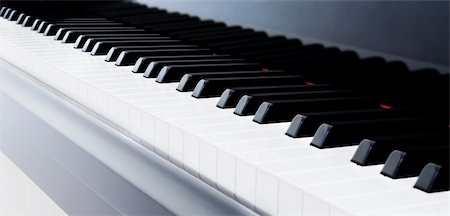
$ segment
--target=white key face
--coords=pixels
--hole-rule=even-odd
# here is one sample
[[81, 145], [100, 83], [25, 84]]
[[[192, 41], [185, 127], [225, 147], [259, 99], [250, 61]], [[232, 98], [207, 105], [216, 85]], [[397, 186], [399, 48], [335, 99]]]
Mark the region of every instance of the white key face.
[[197, 99], [192, 97], [190, 92], [179, 92], [175, 90], [178, 83], [158, 84], [154, 78], [147, 79], [131, 72], [132, 66], [118, 67], [112, 62], [104, 62], [105, 56], [94, 56], [73, 48], [73, 44], [64, 44], [3, 19], [0, 22], [0, 56], [33, 76], [114, 123], [142, 140], [144, 145], [191, 173], [215, 185], [218, 189], [261, 212], [276, 215], [388, 215], [417, 213], [417, 215], [448, 215], [449, 192], [428, 194], [412, 188], [416, 178], [393, 180], [380, 175], [381, 165], [361, 167], [349, 162], [357, 147], [353, 146], [327, 149], [320, 149], [310, 146], [311, 137], [294, 139], [284, 135], [290, 123], [281, 123], [260, 125], [252, 121], [253, 116], [241, 117], [233, 114], [233, 109], [220, 109], [216, 107], [219, 98]]

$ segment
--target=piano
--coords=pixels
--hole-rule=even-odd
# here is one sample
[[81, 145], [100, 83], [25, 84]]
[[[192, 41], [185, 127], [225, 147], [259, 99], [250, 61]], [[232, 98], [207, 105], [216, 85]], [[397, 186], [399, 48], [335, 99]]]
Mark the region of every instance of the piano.
[[1, 1], [0, 24], [1, 122], [1, 150], [10, 158], [68, 214], [147, 215], [356, 215], [449, 215], [449, 76], [434, 68], [411, 69], [405, 62], [391, 60], [378, 56], [361, 56], [355, 51], [251, 29], [131, 1], [70, 2], [38, 1]]

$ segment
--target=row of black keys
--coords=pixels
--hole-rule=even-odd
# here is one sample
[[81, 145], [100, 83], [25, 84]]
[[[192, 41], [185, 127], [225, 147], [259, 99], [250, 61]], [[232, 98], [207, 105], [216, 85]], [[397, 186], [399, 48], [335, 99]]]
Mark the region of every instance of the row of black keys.
[[[409, 160], [399, 160], [406, 153], [395, 151], [389, 158], [382, 172], [393, 177], [404, 177], [418, 174], [423, 164], [431, 160], [437, 161], [442, 164], [448, 159], [448, 154], [439, 154], [449, 147], [445, 142], [447, 131], [439, 132], [439, 127], [427, 127], [435, 123], [418, 117], [406, 109], [390, 109], [383, 105], [385, 109], [379, 109], [373, 98], [357, 94], [352, 91], [339, 89], [332, 85], [317, 85], [305, 82], [304, 77], [289, 75], [282, 71], [251, 71], [262, 67], [258, 64], [242, 63], [244, 59], [238, 59], [228, 56], [212, 55], [210, 50], [193, 47], [181, 50], [179, 41], [167, 46], [163, 43], [171, 39], [155, 34], [138, 33], [133, 31], [127, 32], [122, 35], [109, 34], [100, 34], [88, 28], [84, 29], [69, 30], [67, 26], [95, 26], [99, 23], [104, 24], [117, 24], [100, 18], [66, 20], [58, 24], [46, 22], [34, 23], [35, 29], [50, 35], [51, 30], [57, 35], [57, 39], [75, 38], [68, 42], [77, 42], [75, 46], [96, 55], [108, 54], [108, 60], [117, 60], [117, 65], [132, 65], [140, 58], [135, 66], [134, 73], [145, 68], [145, 77], [156, 77], [159, 82], [181, 81], [178, 90], [183, 91], [195, 90], [193, 96], [200, 97], [216, 96], [229, 87], [223, 94], [218, 106], [224, 108], [236, 106], [235, 113], [241, 115], [255, 114], [255, 121], [262, 123], [285, 121], [289, 121], [295, 113], [303, 113], [295, 117], [287, 134], [293, 137], [308, 136], [313, 135], [314, 130], [318, 127], [312, 144], [319, 147], [331, 147], [352, 144], [364, 137], [375, 137], [377, 142], [364, 139], [352, 161], [362, 165], [382, 163], [393, 149], [407, 150]], [[423, 141], [432, 140], [437, 145], [427, 146], [428, 152], [424, 153]], [[142, 44], [135, 47], [119, 47], [137, 41]], [[25, 22], [24, 16], [17, 16], [18, 23]], [[406, 138], [411, 141], [408, 145], [400, 146]], [[419, 136], [407, 135], [413, 132], [420, 132]], [[377, 137], [391, 133], [391, 137]], [[15, 20], [10, 11], [9, 20]], [[48, 23], [44, 31], [42, 23]], [[406, 166], [415, 162], [418, 166]], [[66, 36], [76, 32], [76, 36]], [[203, 64], [209, 61], [216, 64]], [[153, 46], [144, 47], [153, 42]], [[154, 39], [146, 41], [141, 38]], [[415, 151], [423, 153], [414, 155]], [[234, 70], [245, 70], [239, 73]], [[396, 139], [402, 142], [391, 142]], [[401, 140], [399, 134], [404, 134]], [[7, 10], [4, 15], [8, 16]], [[308, 85], [297, 85], [301, 83]]]

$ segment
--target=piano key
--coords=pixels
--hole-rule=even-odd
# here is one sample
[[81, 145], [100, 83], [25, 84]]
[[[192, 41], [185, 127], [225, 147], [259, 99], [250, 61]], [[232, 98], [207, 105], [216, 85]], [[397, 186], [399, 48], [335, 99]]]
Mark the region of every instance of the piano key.
[[168, 33], [176, 31], [180, 31], [190, 29], [204, 29], [218, 27], [225, 27], [225, 24], [220, 22], [216, 22], [211, 20], [208, 20], [204, 21], [200, 21], [202, 22], [195, 21], [189, 24], [182, 25], [176, 24], [171, 24], [156, 26], [152, 28], [151, 29], [156, 32], [166, 32]]
[[18, 25], [22, 25], [25, 20], [26, 16], [26, 14], [22, 13], [20, 13], [18, 17], [16, 22]]
[[355, 145], [360, 139], [373, 137], [386, 134], [387, 135], [392, 134], [413, 133], [419, 131], [429, 131], [437, 127], [430, 122], [417, 117], [416, 117], [414, 118], [394, 118], [371, 120], [352, 121], [344, 122], [331, 122], [320, 125], [315, 134], [311, 145], [319, 148], [323, 148], [347, 145]]
[[[110, 49], [105, 58], [105, 61], [110, 62], [117, 61], [120, 55], [123, 51], [139, 51], [144, 50], [142, 51], [148, 50], [146, 51], [157, 50], [167, 50], [168, 53], [164, 54], [163, 52], [162, 56], [166, 55], [170, 55], [172, 54], [168, 51], [170, 50], [181, 49], [181, 50], [188, 49], [196, 49], [194, 50], [200, 49], [195, 45], [179, 45], [176, 43], [172, 45], [165, 45], [145, 46], [126, 46], [114, 47]], [[174, 51], [171, 53], [178, 53], [178, 51]], [[194, 53], [193, 53], [192, 55], [198, 55]], [[181, 52], [180, 55], [184, 55]], [[157, 57], [159, 56], [154, 56]]]
[[121, 51], [119, 52], [124, 51], [125, 48], [139, 49], [143, 49], [147, 46], [164, 45], [181, 45], [180, 41], [178, 40], [144, 40], [140, 41], [113, 41], [97, 42], [91, 52], [91, 55], [107, 55], [110, 50], [110, 49], [114, 48], [118, 51], [115, 52]]
[[15, 10], [12, 10], [9, 15], [7, 19], [10, 21], [15, 21], [17, 20], [19, 16], [19, 12]]
[[140, 22], [133, 22], [133, 24], [137, 25], [142, 26], [142, 28], [151, 30], [153, 26], [156, 26], [171, 23], [180, 23], [181, 26], [182, 24], [182, 23], [190, 21], [199, 21], [199, 18], [186, 15], [178, 15], [178, 16], [159, 18], [161, 19], [155, 19], [143, 20]]
[[10, 9], [4, 6], [2, 8], [1, 6], [0, 12], [0, 16], [3, 17], [7, 9]]
[[[197, 36], [214, 35], [220, 34], [231, 33], [245, 30], [242, 27], [238, 26], [227, 26], [229, 27], [221, 26], [214, 26], [216, 27], [206, 28], [192, 29], [176, 31], [172, 32], [168, 32], [167, 35], [171, 36], [180, 37], [193, 37]], [[247, 29], [246, 29], [245, 31], [252, 31]]]
[[176, 60], [158, 61], [154, 61], [150, 63], [144, 73], [144, 77], [149, 78], [153, 78], [157, 77], [161, 69], [165, 66], [187, 65], [209, 64], [213, 64], [232, 63], [242, 63], [246, 62], [242, 59], [230, 58], [219, 59], [221, 58], [215, 58], [205, 59], [197, 58], [199, 59], [189, 60]]
[[180, 80], [184, 74], [189, 73], [212, 71], [225, 72], [223, 71], [246, 70], [256, 70], [260, 68], [260, 65], [256, 63], [230, 63], [226, 64], [208, 64], [188, 65], [184, 65], [166, 66], [162, 68], [156, 79], [157, 82], [161, 83], [172, 82], [176, 82]]
[[277, 76], [285, 74], [285, 72], [284, 71], [276, 70], [270, 70], [272, 71], [267, 71], [263, 73], [260, 72], [262, 71], [242, 71], [220, 72], [209, 72], [185, 74], [181, 79], [179, 85], [177, 86], [177, 90], [181, 92], [193, 91], [198, 82], [202, 79], [211, 78], [222, 78], [241, 77], [264, 76]]
[[295, 75], [273, 76], [263, 76], [263, 73], [262, 76], [256, 77], [248, 77], [226, 78], [213, 78], [203, 79], [198, 82], [192, 94], [192, 96], [197, 98], [216, 97], [220, 96], [223, 91], [228, 88], [251, 86], [277, 85], [285, 84], [288, 85], [301, 84], [305, 82], [304, 76]]
[[429, 163], [422, 170], [417, 181], [413, 187], [428, 193], [435, 192], [447, 191], [450, 189], [449, 180], [449, 167], [448, 163], [440, 165], [439, 164]]
[[173, 55], [190, 55], [211, 54], [211, 51], [208, 49], [199, 48], [195, 45], [180, 45], [178, 46], [174, 45], [172, 49], [170, 48], [164, 49], [159, 49], [159, 52], [153, 49], [137, 50], [126, 50], [121, 52], [117, 59], [115, 64], [118, 66], [134, 65], [139, 58], [143, 56], [150, 56]]
[[314, 135], [315, 130], [323, 123], [327, 121], [344, 121], [364, 119], [373, 119], [387, 117], [396, 117], [408, 115], [411, 115], [411, 113], [404, 109], [384, 109], [379, 108], [375, 109], [349, 110], [341, 111], [321, 112], [303, 113], [299, 114], [294, 117], [286, 134], [287, 135], [296, 138], [303, 136], [310, 136]]
[[261, 124], [269, 123], [286, 121], [290, 121], [296, 114], [304, 112], [325, 111], [333, 111], [351, 109], [360, 109], [373, 108], [377, 107], [377, 103], [372, 98], [368, 97], [361, 96], [359, 97], [340, 97], [320, 99], [289, 100], [275, 100], [262, 103], [258, 109], [253, 120], [254, 121]]
[[9, 15], [13, 10], [12, 8], [6, 8], [6, 9], [3, 14], [2, 17], [6, 19], [7, 19]]
[[60, 28], [55, 35], [55, 40], [62, 40], [63, 43], [71, 43], [75, 42], [77, 37], [81, 34], [91, 33], [104, 32], [106, 31], [110, 33], [126, 31], [127, 32], [140, 32], [145, 30], [137, 29], [134, 27], [120, 26], [116, 26], [118, 27], [97, 27], [99, 28], [93, 27], [72, 27]]
[[144, 73], [147, 67], [152, 61], [156, 61], [161, 60], [161, 61], [170, 60], [185, 60], [206, 59], [216, 59], [231, 58], [231, 56], [227, 55], [187, 55], [183, 56], [169, 56], [149, 57], [140, 57], [134, 66], [132, 70], [133, 73]]
[[396, 150], [391, 153], [385, 163], [380, 173], [384, 175], [394, 179], [398, 178], [402, 178], [414, 176], [418, 176], [425, 165], [429, 163], [444, 164], [449, 164], [449, 143], [445, 144], [441, 143], [436, 145], [428, 145], [415, 148], [408, 149], [407, 151], [402, 151]]
[[26, 16], [22, 24], [23, 27], [31, 27], [33, 25], [34, 21], [34, 19], [30, 16]]
[[160, 34], [152, 33], [136, 33], [120, 34], [122, 33], [114, 34], [110, 34], [106, 33], [104, 34], [84, 34], [79, 36], [75, 42], [74, 47], [75, 48], [83, 48], [84, 45], [88, 39], [105, 38], [113, 38], [132, 37], [155, 37], [160, 36]]
[[[187, 38], [190, 42], [195, 43], [200, 43], [200, 44], [209, 42], [213, 41], [224, 40], [239, 40], [243, 38], [260, 38], [267, 37], [267, 34], [263, 32], [248, 32], [241, 31], [233, 33], [216, 35], [210, 36], [206, 36], [191, 38]], [[182, 39], [184, 38], [182, 37], [178, 37]]]
[[157, 36], [138, 36], [132, 37], [128, 36], [126, 37], [110, 37], [106, 38], [106, 37], [93, 38], [89, 38], [85, 43], [82, 50], [84, 52], [91, 52], [97, 42], [110, 42], [108, 41], [115, 42], [131, 42], [135, 41], [138, 42], [142, 42], [152, 40], [150, 41], [159, 40], [170, 40], [170, 38], [169, 37]]
[[351, 160], [353, 162], [359, 165], [363, 166], [376, 164], [380, 164], [385, 162], [391, 152], [395, 150], [406, 150], [419, 146], [428, 145], [428, 143], [441, 143], [448, 139], [448, 133], [441, 133], [434, 132], [430, 133], [425, 133], [403, 135], [389, 136], [376, 137], [369, 139], [365, 139], [360, 142], [356, 151]]
[[36, 31], [37, 30], [39, 26], [42, 21], [41, 19], [37, 18], [35, 19], [34, 20], [32, 26], [31, 24], [31, 29], [32, 31]]
[[42, 26], [42, 30], [40, 32], [38, 28], [38, 33], [44, 33], [45, 36], [54, 36], [60, 28], [73, 27], [102, 27], [119, 26], [123, 26], [123, 24], [122, 23], [118, 23], [111, 21], [107, 21], [109, 20], [101, 21], [96, 20], [92, 21], [84, 21], [64, 22], [51, 24], [51, 23], [46, 26]]
[[248, 95], [244, 95], [239, 101], [233, 113], [241, 116], [250, 115], [254, 115], [259, 106], [265, 101], [270, 100], [276, 100], [297, 99], [301, 99], [324, 98], [330, 97], [351, 96], [355, 96], [356, 94], [348, 90], [326, 90], [322, 91], [297, 92], [290, 92], [268, 93], [264, 93]]
[[314, 85], [277, 85], [279, 86], [273, 85], [262, 86], [248, 87], [235, 87], [231, 89], [225, 89], [220, 98], [219, 102], [217, 103], [217, 107], [222, 108], [234, 108], [237, 104], [239, 100], [243, 95], [248, 94], [267, 93], [295, 91], [303, 91], [324, 90], [328, 90], [337, 88], [328, 84], [316, 84]]

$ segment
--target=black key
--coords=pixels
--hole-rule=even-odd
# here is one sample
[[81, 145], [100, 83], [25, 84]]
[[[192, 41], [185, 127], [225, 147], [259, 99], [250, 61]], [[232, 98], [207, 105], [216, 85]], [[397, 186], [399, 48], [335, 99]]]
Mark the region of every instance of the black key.
[[9, 21], [15, 21], [17, 20], [19, 16], [19, 12], [15, 10], [12, 10], [9, 15], [8, 18]]
[[429, 146], [424, 146], [413, 149], [409, 149], [408, 151], [402, 151], [396, 150], [391, 153], [381, 171], [380, 173], [393, 179], [418, 176], [421, 170], [426, 164], [431, 163], [441, 164], [449, 162], [449, 144], [439, 144], [441, 145]]
[[[124, 51], [129, 51], [133, 50], [137, 51], [144, 50], [142, 51], [148, 50], [148, 51], [165, 49], [163, 50], [172, 50], [176, 49], [179, 51], [167, 52], [160, 52], [163, 53], [169, 53], [166, 55], [182, 55], [184, 54], [180, 51], [187, 49], [195, 48], [198, 46], [192, 45], [182, 45], [177, 44], [173, 45], [166, 45], [144, 46], [125, 46], [115, 47], [111, 48], [106, 56], [105, 61], [109, 62], [116, 61], [122, 53]], [[162, 55], [150, 55], [153, 56], [164, 56]], [[191, 55], [195, 55], [197, 54], [193, 54]]]
[[153, 27], [156, 26], [174, 23], [180, 23], [181, 26], [182, 24], [182, 23], [190, 21], [199, 21], [199, 18], [185, 15], [179, 15], [181, 16], [165, 17], [167, 18], [156, 19], [142, 20], [141, 22], [133, 23], [133, 25], [138, 25], [140, 26], [145, 25], [141, 28], [152, 30]]
[[84, 22], [65, 22], [60, 23], [48, 24], [44, 29], [40, 31], [38, 30], [39, 33], [44, 33], [45, 36], [54, 36], [60, 28], [75, 27], [106, 27], [119, 26], [123, 26], [123, 24], [110, 21], [100, 21], [102, 22], [97, 21], [93, 21], [89, 22], [84, 21]]
[[0, 15], [2, 18], [8, 8], [6, 7], [2, 7], [0, 10]]
[[160, 40], [170, 40], [170, 38], [169, 37], [157, 36], [144, 36], [130, 37], [126, 36], [128, 37], [117, 37], [109, 38], [103, 37], [95, 38], [91, 38], [87, 40], [82, 49], [83, 52], [91, 52], [97, 42], [105, 42], [109, 41], [118, 42], [132, 42], [134, 41], [138, 42]]
[[68, 38], [64, 41], [62, 42], [68, 43], [75, 42], [77, 37], [82, 34], [89, 33], [93, 32], [91, 33], [102, 31], [110, 31], [108, 32], [113, 33], [116, 31], [134, 31], [138, 30], [143, 31], [145, 30], [136, 29], [135, 27], [119, 26], [117, 27], [98, 27], [100, 28], [92, 27], [72, 27], [60, 28], [55, 35], [55, 40], [62, 40], [66, 37]]
[[239, 87], [230, 89], [226, 89], [222, 94], [217, 104], [217, 107], [222, 108], [234, 108], [237, 104], [239, 100], [243, 95], [248, 94], [266, 93], [273, 92], [271, 93], [278, 92], [298, 91], [297, 92], [303, 91], [324, 90], [335, 89], [335, 87], [331, 85], [327, 84], [316, 84], [314, 85], [273, 85], [263, 86], [243, 87]]
[[413, 187], [425, 192], [430, 193], [435, 192], [446, 191], [450, 190], [449, 171], [450, 169], [448, 161], [442, 165], [431, 163], [427, 164], [422, 170], [420, 174], [418, 179]]
[[84, 45], [88, 39], [101, 38], [105, 38], [105, 37], [109, 38], [113, 38], [132, 37], [155, 37], [160, 36], [160, 34], [150, 33], [134, 33], [122, 34], [120, 33], [116, 34], [112, 34], [107, 33], [103, 34], [88, 34], [80, 35], [77, 39], [74, 45], [74, 48], [83, 48]]
[[142, 57], [138, 59], [133, 69], [132, 68], [132, 72], [137, 73], [144, 73], [149, 64], [153, 61], [158, 61], [158, 60], [162, 61], [169, 60], [185, 60], [206, 59], [217, 59], [232, 58], [228, 55], [186, 55], [184, 56], [167, 56], [147, 57]]
[[164, 26], [159, 26], [152, 28], [153, 31], [158, 32], [167, 32], [180, 31], [188, 29], [202, 29], [216, 27], [225, 27], [225, 25], [224, 23], [220, 23], [208, 20], [204, 21], [198, 22], [192, 22], [191, 24], [179, 25], [178, 23]]
[[16, 22], [18, 25], [22, 25], [25, 20], [26, 16], [26, 14], [22, 13], [20, 14], [19, 15], [19, 16]]
[[424, 134], [423, 133], [417, 134], [412, 134], [389, 136], [376, 137], [369, 139], [365, 139], [360, 142], [357, 149], [352, 157], [351, 161], [357, 164], [362, 166], [378, 164], [384, 163], [388, 157], [390, 153], [394, 150], [398, 150], [407, 151], [411, 148], [415, 148], [419, 146], [426, 146], [430, 144], [438, 143], [442, 143], [448, 140], [448, 133], [435, 133], [433, 132]]
[[193, 91], [198, 82], [202, 79], [217, 78], [229, 78], [234, 77], [232, 78], [242, 77], [265, 76], [277, 76], [286, 74], [287, 75], [284, 71], [276, 70], [272, 70], [274, 71], [264, 71], [266, 72], [258, 71], [242, 71], [220, 72], [210, 72], [196, 73], [186, 74], [182, 77], [178, 86], [177, 85], [177, 90], [181, 92]]
[[313, 99], [295, 100], [277, 100], [265, 102], [261, 104], [257, 111], [253, 120], [254, 121], [261, 124], [268, 123], [291, 121], [294, 116], [299, 113], [310, 112], [328, 111], [332, 111], [354, 109], [377, 108], [378, 103], [371, 98], [367, 97], [338, 97], [334, 98]]
[[[154, 49], [146, 49], [144, 50], [126, 50], [121, 53], [117, 59], [116, 63], [114, 63], [118, 66], [134, 65], [139, 58], [143, 56], [157, 56], [161, 54], [156, 53]], [[176, 46], [176, 45], [172, 47], [174, 48], [167, 48], [166, 50], [170, 49], [177, 50], [179, 51], [175, 52], [175, 51], [170, 52], [174, 55], [188, 55], [193, 54], [191, 55], [200, 54], [211, 54], [211, 51], [208, 49], [203, 49], [199, 48], [198, 49], [196, 45], [182, 45]]]
[[237, 63], [244, 62], [244, 60], [242, 59], [236, 59], [228, 58], [222, 59], [215, 58], [211, 59], [206, 59], [184, 60], [177, 60], [159, 61], [155, 61], [149, 64], [144, 74], [144, 77], [149, 78], [157, 77], [161, 69], [165, 66], [186, 65], [210, 64], [214, 64], [233, 63]]
[[233, 40], [245, 38], [260, 38], [267, 37], [267, 34], [264, 32], [244, 32], [240, 31], [242, 32], [237, 32], [228, 34], [224, 34], [212, 36], [199, 37], [191, 38], [187, 39], [191, 42], [196, 43], [206, 43], [214, 41], [227, 40]]
[[36, 31], [37, 30], [39, 26], [42, 21], [42, 20], [38, 18], [34, 20], [32, 26], [31, 24], [31, 29], [32, 31]]
[[7, 8], [2, 16], [3, 18], [7, 19], [8, 15], [9, 17], [10, 11], [11, 13], [13, 9], [11, 8]]
[[[118, 48], [122, 48], [120, 52], [126, 49], [135, 49], [137, 50], [141, 48], [144, 49], [146, 45], [147, 46], [164, 45], [180, 45], [180, 41], [178, 40], [147, 40], [143, 41], [110, 41], [100, 42], [96, 43], [94, 47], [91, 52], [91, 55], [105, 55], [109, 53], [112, 48], [117, 48], [119, 52]], [[117, 57], [119, 53], [118, 52]]]
[[204, 28], [196, 29], [182, 30], [180, 31], [168, 32], [167, 35], [172, 36], [178, 36], [176, 37], [184, 36], [188, 37], [188, 38], [196, 36], [211, 35], [222, 34], [230, 32], [235, 32], [244, 30], [242, 29], [244, 28], [237, 26], [227, 26], [229, 27], [221, 26], [214, 26], [216, 27]]
[[296, 92], [290, 92], [268, 93], [264, 93], [248, 95], [244, 95], [239, 101], [233, 113], [242, 116], [250, 115], [254, 115], [261, 104], [265, 101], [272, 100], [302, 99], [325, 98], [335, 97], [350, 96], [355, 96], [354, 92], [347, 90], [325, 90], [323, 91]]
[[284, 41], [291, 41], [282, 36], [272, 36], [274, 37], [260, 38], [255, 39], [249, 38], [244, 38], [240, 40], [232, 41], [220, 41], [216, 42], [208, 43], [208, 46], [218, 48], [216, 47], [220, 47], [222, 50], [228, 47], [239, 46], [247, 46], [252, 47], [256, 44], [258, 45], [263, 44], [278, 43]]
[[[234, 44], [226, 46], [220, 47], [218, 48], [224, 52], [237, 53], [248, 52], [248, 50], [267, 50], [276, 49], [280, 47], [290, 47], [294, 48], [298, 46], [299, 47], [301, 46], [301, 42], [299, 40], [291, 39], [287, 40], [282, 37], [276, 38], [267, 38], [261, 37], [263, 38], [247, 38], [229, 42]], [[207, 46], [211, 46], [210, 44]]]
[[203, 79], [198, 82], [192, 94], [192, 96], [197, 98], [216, 97], [220, 96], [223, 91], [228, 88], [251, 86], [277, 85], [283, 84], [290, 85], [299, 83], [300, 84], [304, 83], [304, 78], [301, 76], [290, 75], [272, 76], [264, 76], [263, 73], [265, 72], [261, 72], [261, 76], [255, 77], [247, 77], [225, 78], [213, 78]]
[[411, 115], [411, 113], [406, 110], [402, 109], [388, 109], [376, 108], [374, 109], [350, 110], [339, 111], [323, 112], [302, 113], [295, 116], [292, 121], [286, 133], [289, 137], [297, 138], [307, 136], [312, 136], [318, 127], [323, 123], [327, 121], [334, 121], [332, 122], [341, 121], [359, 120], [368, 119], [373, 119], [400, 116]]
[[399, 134], [431, 131], [432, 126], [430, 122], [420, 118], [387, 118], [389, 119], [366, 120], [342, 122], [330, 122], [321, 124], [314, 135], [311, 145], [320, 148], [336, 147], [339, 146], [354, 145], [364, 138], [369, 138], [384, 135], [392, 135]]
[[215, 71], [222, 72], [226, 71], [245, 70], [258, 70], [261, 66], [256, 63], [229, 63], [227, 64], [207, 64], [189, 65], [185, 65], [167, 66], [162, 69], [158, 75], [156, 79], [157, 82], [162, 83], [173, 82], [177, 82], [181, 79], [184, 74], [189, 73], [195, 73], [211, 71]]
[[23, 27], [29, 27], [33, 25], [34, 21], [34, 19], [30, 16], [26, 16], [22, 24]]

